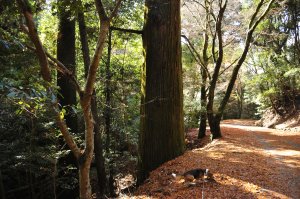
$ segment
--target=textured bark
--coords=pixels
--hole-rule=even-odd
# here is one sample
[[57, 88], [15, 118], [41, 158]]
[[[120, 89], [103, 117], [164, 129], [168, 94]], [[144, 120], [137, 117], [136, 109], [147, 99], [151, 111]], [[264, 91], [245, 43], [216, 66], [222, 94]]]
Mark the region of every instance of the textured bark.
[[90, 178], [89, 174], [90, 170], [90, 166], [87, 161], [87, 163], [86, 163], [79, 168], [79, 176], [80, 194], [80, 199], [92, 199], [92, 191], [90, 183]]
[[[57, 59], [65, 66], [74, 74], [76, 74], [75, 51], [75, 20], [69, 20], [72, 18], [70, 10], [66, 9], [67, 6], [71, 6], [73, 2], [72, 0], [63, 1], [65, 0], [60, 0], [58, 9], [59, 23], [58, 31], [57, 48]], [[58, 99], [60, 104], [66, 111], [65, 117], [66, 123], [73, 133], [78, 133], [78, 125], [77, 116], [75, 112], [73, 111], [72, 106], [76, 106], [77, 102], [76, 97], [76, 89], [75, 87], [68, 77], [58, 72], [57, 77], [57, 86], [58, 84], [60, 94], [58, 94]]]
[[145, 24], [143, 38], [144, 51], [146, 59], [142, 74], [142, 89], [141, 120], [141, 130], [139, 144], [139, 176], [138, 183], [142, 182], [148, 175], [150, 171], [156, 168], [163, 163], [182, 154], [184, 150], [184, 141], [183, 108], [182, 77], [181, 54], [180, 25], [180, 0], [146, 0], [145, 4], [146, 8], [145, 19]]

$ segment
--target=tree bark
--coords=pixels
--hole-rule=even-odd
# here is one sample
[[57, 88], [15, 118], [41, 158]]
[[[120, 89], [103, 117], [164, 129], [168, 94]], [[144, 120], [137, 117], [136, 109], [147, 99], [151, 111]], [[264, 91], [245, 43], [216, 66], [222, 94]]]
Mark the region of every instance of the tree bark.
[[[76, 74], [75, 51], [75, 20], [70, 20], [72, 17], [70, 9], [65, 8], [70, 7], [73, 1], [71, 0], [64, 1], [60, 0], [58, 8], [59, 24], [58, 30], [57, 49], [57, 59], [67, 67], [74, 74]], [[78, 125], [77, 116], [72, 107], [77, 105], [76, 94], [76, 89], [68, 77], [58, 72], [57, 77], [57, 86], [58, 84], [60, 94], [58, 94], [58, 99], [61, 106], [63, 108], [66, 110], [66, 114], [64, 116], [67, 125], [73, 133], [78, 133]]]
[[87, 162], [84, 165], [80, 166], [79, 171], [79, 176], [80, 194], [80, 199], [92, 199], [92, 191], [90, 183], [90, 174], [89, 176], [90, 168], [90, 164], [89, 166]]
[[[110, 70], [111, 64], [111, 52], [112, 48], [111, 43], [112, 35], [112, 31], [110, 28], [108, 35], [108, 53], [107, 58], [106, 69], [105, 92], [105, 108], [104, 113], [105, 125], [106, 143], [106, 152], [109, 156], [110, 155], [111, 143], [111, 114], [112, 116], [111, 110], [112, 112], [111, 105], [111, 68]], [[113, 163], [111, 159], [110, 157], [108, 162], [109, 166], [109, 174], [108, 185], [110, 196], [115, 196], [114, 178], [114, 174]]]
[[220, 138], [222, 136], [221, 131], [220, 125], [221, 119], [221, 115], [215, 115], [211, 113], [208, 113], [207, 116], [208, 116], [208, 120], [210, 128], [212, 138], [211, 136], [212, 141], [214, 139]]
[[141, 128], [139, 144], [139, 170], [138, 183], [141, 183], [148, 175], [150, 171], [156, 168], [163, 163], [182, 154], [184, 150], [184, 136], [183, 113], [182, 69], [181, 60], [180, 17], [180, 0], [146, 0], [145, 4], [146, 8], [144, 32], [143, 37], [143, 43], [145, 55], [145, 63], [142, 69], [141, 124]]
[[204, 36], [204, 41], [202, 53], [203, 61], [203, 67], [201, 67], [201, 76], [202, 80], [201, 91], [201, 104], [200, 123], [198, 135], [198, 139], [204, 138], [206, 134], [206, 128], [207, 114], [206, 109], [207, 103], [206, 84], [208, 76], [208, 62], [209, 60], [207, 52], [208, 50], [208, 45], [209, 35], [208, 37], [209, 26], [210, 14], [208, 10], [209, 10], [209, 5], [207, 1], [208, 0], [205, 0], [206, 16], [206, 20]]
[[[91, 109], [93, 116], [95, 120], [94, 133], [94, 141], [95, 149], [94, 147], [95, 155], [95, 159], [97, 174], [99, 193], [100, 195], [97, 197], [103, 197], [107, 186], [107, 184], [105, 166], [105, 162], [103, 154], [103, 142], [100, 130], [100, 120], [98, 112], [97, 100], [96, 96], [96, 92], [94, 90], [93, 95], [93, 96], [91, 100]], [[78, 13], [78, 21], [80, 37], [82, 53], [83, 53], [83, 57], [85, 69], [85, 77], [87, 78], [88, 73], [90, 64], [90, 55], [87, 37], [86, 26], [84, 17], [84, 13], [81, 9]], [[81, 5], [81, 1], [79, 1], [80, 3]]]
[[207, 78], [206, 71], [202, 69], [201, 72], [202, 79], [201, 92], [201, 105], [200, 122], [199, 131], [198, 135], [198, 139], [204, 138], [206, 134], [206, 123], [207, 119], [206, 106], [207, 102], [206, 89], [206, 80]]

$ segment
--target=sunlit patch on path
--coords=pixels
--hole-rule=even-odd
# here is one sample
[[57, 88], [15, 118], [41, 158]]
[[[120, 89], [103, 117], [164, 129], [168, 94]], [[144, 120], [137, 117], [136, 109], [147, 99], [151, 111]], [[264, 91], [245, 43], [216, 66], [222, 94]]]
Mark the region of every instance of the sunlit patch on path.
[[[274, 130], [260, 127], [250, 126], [252, 122], [237, 121], [239, 124], [230, 123], [234, 120], [222, 125], [223, 139], [216, 140], [202, 148], [198, 148], [188, 151], [184, 155], [166, 163], [151, 173], [149, 180], [142, 186], [138, 190], [135, 194], [135, 198], [202, 198], [202, 193], [207, 198], [290, 198], [300, 198], [299, 186], [300, 188], [300, 132], [291, 132]], [[193, 168], [208, 168], [212, 171], [216, 182], [208, 182], [204, 184], [200, 182], [194, 186], [189, 186], [185, 184], [179, 184], [174, 182], [170, 174], [174, 172], [178, 174]]]

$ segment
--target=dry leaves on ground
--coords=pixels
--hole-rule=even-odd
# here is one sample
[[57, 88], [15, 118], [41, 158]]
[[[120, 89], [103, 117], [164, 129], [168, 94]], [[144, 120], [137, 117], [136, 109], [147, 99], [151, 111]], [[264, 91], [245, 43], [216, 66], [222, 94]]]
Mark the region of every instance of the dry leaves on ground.
[[[222, 126], [223, 138], [212, 142], [201, 148], [196, 148], [187, 151], [181, 156], [164, 164], [152, 172], [148, 180], [131, 196], [123, 196], [123, 198], [209, 198], [300, 198], [300, 132], [287, 132], [252, 126], [245, 126], [253, 123], [253, 121], [244, 121], [233, 124], [232, 123], [237, 121], [227, 121]], [[186, 182], [177, 181], [172, 177], [172, 173], [182, 174], [186, 171], [195, 168], [209, 168], [214, 175], [215, 182], [205, 182], [198, 180], [195, 185], [191, 185]], [[189, 132], [188, 138], [194, 137], [196, 139], [197, 130], [195, 129]], [[197, 141], [193, 141], [198, 146], [204, 144]]]

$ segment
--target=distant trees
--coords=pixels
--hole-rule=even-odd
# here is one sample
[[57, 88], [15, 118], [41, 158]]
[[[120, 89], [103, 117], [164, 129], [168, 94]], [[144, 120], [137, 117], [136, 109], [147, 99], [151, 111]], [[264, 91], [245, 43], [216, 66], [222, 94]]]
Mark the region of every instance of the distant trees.
[[260, 110], [270, 109], [277, 115], [284, 117], [291, 114], [300, 109], [299, 103], [300, 101], [300, 83], [298, 77], [300, 73], [299, 67], [300, 61], [299, 57], [300, 53], [300, 2], [295, 0], [284, 1], [283, 4], [277, 3], [274, 6], [276, 9], [259, 28], [260, 28], [260, 33], [254, 43], [254, 47], [249, 58], [247, 67], [248, 87], [247, 86], [248, 93], [260, 103]]
[[[231, 39], [231, 35], [234, 34], [234, 29], [224, 29], [224, 24], [228, 25], [237, 26], [233, 23], [241, 24], [239, 21], [234, 21], [229, 22], [227, 17], [231, 17], [231, 13], [227, 15], [226, 11], [228, 4], [228, 0], [209, 1], [205, 0], [204, 2], [196, 1], [193, 3], [202, 7], [206, 14], [205, 19], [203, 23], [205, 28], [204, 31], [204, 38], [202, 50], [203, 51], [202, 55], [199, 55], [194, 48], [192, 53], [195, 53], [197, 60], [205, 72], [207, 72], [208, 86], [206, 96], [207, 97], [206, 112], [213, 139], [221, 137], [220, 121], [221, 121], [223, 114], [236, 80], [239, 70], [244, 62], [248, 53], [255, 29], [269, 11], [274, 0], [266, 1], [268, 0], [260, 0], [256, 6], [255, 10], [251, 16], [246, 31], [245, 39], [243, 42], [244, 47], [241, 51], [241, 54], [237, 56], [235, 60], [231, 61], [225, 60], [226, 51], [226, 47], [232, 43], [235, 40], [240, 43], [242, 38], [235, 37]], [[221, 98], [217, 107], [215, 107], [215, 100], [217, 84], [220, 82], [220, 76], [230, 68], [232, 68], [231, 76], [227, 77], [228, 81], [225, 91]], [[203, 120], [201, 120], [201, 130], [199, 133], [199, 137], [203, 136], [204, 129]], [[201, 78], [204, 83], [204, 87], [206, 81], [205, 76]], [[201, 101], [205, 103], [203, 95]], [[210, 50], [210, 55], [207, 54]], [[210, 68], [211, 65], [214, 68]], [[202, 115], [203, 118], [206, 115]]]
[[139, 182], [143, 181], [148, 175], [150, 171], [156, 168], [163, 163], [183, 153], [184, 149], [183, 101], [182, 84], [181, 49], [180, 28], [180, 0], [146, 0], [145, 3], [146, 8], [143, 41], [145, 56], [145, 62], [142, 73], [141, 130], [139, 144]]

